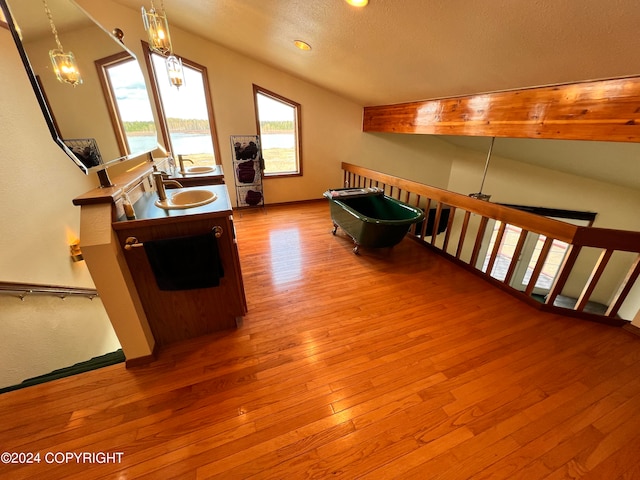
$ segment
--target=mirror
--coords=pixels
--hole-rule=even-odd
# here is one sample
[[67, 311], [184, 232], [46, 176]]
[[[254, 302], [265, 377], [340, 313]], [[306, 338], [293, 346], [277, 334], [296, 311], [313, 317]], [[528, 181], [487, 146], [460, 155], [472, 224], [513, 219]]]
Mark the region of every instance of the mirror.
[[[0, 4], [53, 139], [85, 173], [104, 170], [109, 165], [139, 156], [158, 148], [156, 127], [144, 77], [134, 54], [126, 49], [121, 42], [95, 22], [87, 13], [71, 0], [47, 0], [54, 24], [65, 52], [73, 52], [84, 82], [77, 86], [61, 83], [56, 79], [49, 56], [49, 51], [57, 47], [42, 0], [0, 0]], [[109, 82], [117, 108], [111, 108], [107, 99], [108, 91], [103, 86], [100, 69], [96, 67], [98, 61], [115, 57], [132, 59], [126, 65], [126, 75], [109, 75]], [[119, 120], [125, 135], [119, 135], [118, 122]], [[144, 130], [136, 131], [140, 124], [144, 124]]]

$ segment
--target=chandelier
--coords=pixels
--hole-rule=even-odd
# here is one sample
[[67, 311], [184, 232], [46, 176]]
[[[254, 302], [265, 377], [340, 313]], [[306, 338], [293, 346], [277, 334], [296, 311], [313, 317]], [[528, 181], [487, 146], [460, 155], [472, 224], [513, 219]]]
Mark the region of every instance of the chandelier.
[[43, 0], [45, 11], [54, 37], [56, 42], [57, 48], [50, 50], [49, 55], [56, 77], [60, 82], [69, 84], [75, 87], [83, 82], [75, 57], [71, 51], [65, 53], [59, 38], [57, 30], [53, 21], [52, 15], [46, 0]]

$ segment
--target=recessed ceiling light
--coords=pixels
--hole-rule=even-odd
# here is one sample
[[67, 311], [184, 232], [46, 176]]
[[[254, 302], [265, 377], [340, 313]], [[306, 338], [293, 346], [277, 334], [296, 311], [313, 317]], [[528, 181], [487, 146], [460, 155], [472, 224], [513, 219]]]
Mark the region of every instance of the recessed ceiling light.
[[294, 43], [295, 46], [301, 50], [305, 50], [306, 51], [311, 50], [311, 46], [307, 43], [301, 40], [295, 40]]
[[368, 0], [346, 0], [347, 3], [355, 7], [363, 7], [367, 6], [368, 2]]

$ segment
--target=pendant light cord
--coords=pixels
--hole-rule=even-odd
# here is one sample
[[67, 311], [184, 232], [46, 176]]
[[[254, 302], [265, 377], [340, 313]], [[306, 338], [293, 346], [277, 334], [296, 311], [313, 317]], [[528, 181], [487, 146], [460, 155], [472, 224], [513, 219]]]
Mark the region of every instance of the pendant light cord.
[[57, 30], [53, 21], [52, 15], [47, 3], [46, 0], [43, 0], [45, 11], [46, 14], [50, 24], [51, 30], [53, 34], [58, 48], [61, 52], [64, 51], [64, 50], [59, 39]]
[[495, 137], [492, 137], [487, 157], [485, 164], [482, 180], [482, 182], [480, 188], [479, 193], [482, 193], [482, 191], [484, 184], [492, 152], [493, 147], [495, 139]]

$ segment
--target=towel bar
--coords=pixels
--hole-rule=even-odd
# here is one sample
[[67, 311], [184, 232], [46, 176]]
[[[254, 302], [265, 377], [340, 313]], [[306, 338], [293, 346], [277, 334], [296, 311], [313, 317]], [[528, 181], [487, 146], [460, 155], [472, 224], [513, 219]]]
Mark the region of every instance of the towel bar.
[[[126, 250], [132, 250], [130, 249], [144, 246], [144, 242], [139, 242], [136, 237], [131, 236], [126, 238], [124, 248]], [[216, 226], [211, 230], [216, 238], [220, 238], [223, 232], [223, 228], [220, 226]]]

